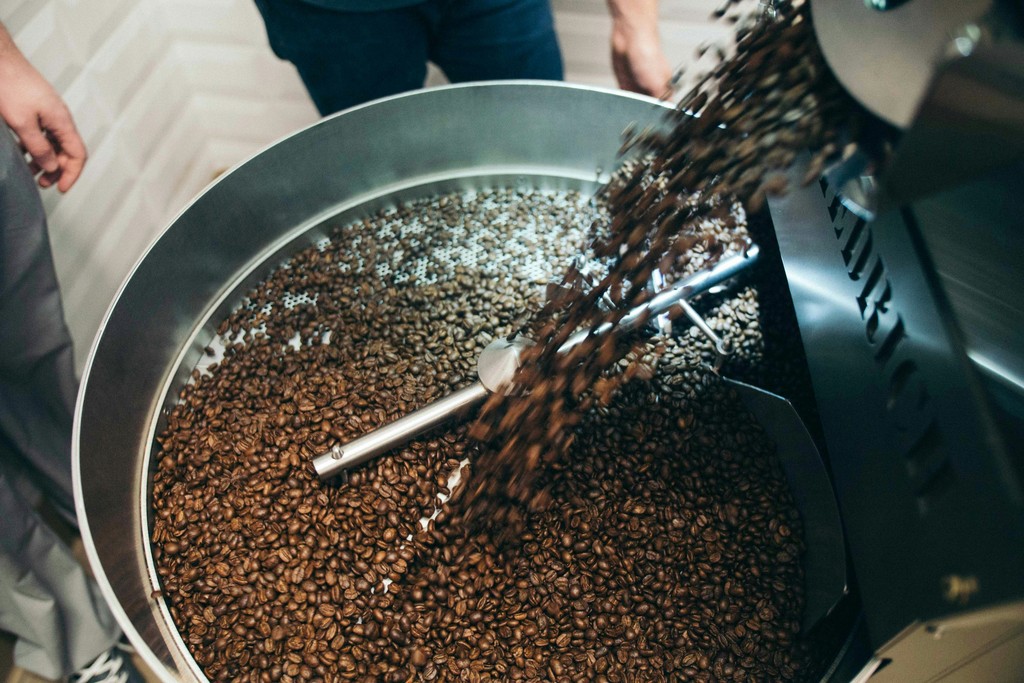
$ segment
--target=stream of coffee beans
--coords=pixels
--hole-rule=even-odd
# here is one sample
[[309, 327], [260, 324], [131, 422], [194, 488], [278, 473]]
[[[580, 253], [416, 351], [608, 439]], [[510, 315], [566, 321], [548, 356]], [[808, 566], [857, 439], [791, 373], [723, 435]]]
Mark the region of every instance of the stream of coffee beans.
[[[328, 239], [295, 255], [258, 285], [220, 327], [220, 349], [182, 391], [159, 436], [152, 490], [154, 557], [163, 595], [186, 647], [210, 680], [509, 681], [797, 680], [808, 672], [809, 654], [798, 636], [802, 604], [801, 523], [769, 443], [750, 416], [707, 365], [711, 344], [688, 333], [645, 345], [612, 336], [593, 340], [562, 357], [553, 352], [568, 333], [614, 318], [643, 301], [654, 269], [679, 278], [749, 243], [743, 203], [756, 211], [761, 193], [783, 190], [773, 173], [809, 147], [820, 161], [836, 155], [835, 134], [844, 111], [817, 53], [804, 4], [793, 3], [773, 23], [743, 25], [735, 63], [725, 62], [686, 99], [669, 127], [628, 140], [633, 158], [596, 201], [564, 192], [484, 190], [413, 201], [333, 230]], [[311, 458], [463, 386], [473, 378], [477, 355], [490, 340], [525, 329], [539, 342], [520, 378], [528, 393], [489, 400], [476, 423], [443, 429], [352, 471], [344, 480], [321, 483], [310, 466]], [[747, 287], [710, 302], [709, 319], [743, 358], [756, 358], [765, 345], [757, 291]], [[560, 270], [590, 245], [597, 267], [591, 276]], [[565, 295], [545, 302], [545, 284], [561, 278]], [[617, 305], [608, 313], [595, 307], [600, 298]]]
[[[640, 131], [623, 146], [644, 153], [624, 166], [605, 190], [612, 220], [597, 230], [593, 247], [597, 256], [615, 259], [602, 279], [590, 286], [571, 286], [555, 306], [547, 305], [533, 318], [530, 330], [538, 345], [526, 350], [515, 383], [529, 389], [521, 396], [491, 395], [470, 434], [488, 445], [476, 466], [481, 475], [473, 480], [462, 508], [466, 520], [500, 519], [503, 524], [518, 514], [510, 502], [534, 509], [547, 503], [547, 492], [535, 485], [535, 473], [568, 455], [580, 421], [596, 398], [591, 389], [604, 383], [607, 394], [632, 373], [608, 376], [609, 370], [636, 349], [613, 334], [593, 336], [567, 353], [559, 351], [565, 340], [575, 332], [615, 322], [651, 296], [649, 283], [655, 271], [672, 276], [699, 254], [707, 265], [729, 250], [743, 250], [742, 240], [703, 235], [702, 224], [729, 214], [731, 201], [739, 200], [756, 213], [763, 205], [765, 195], [784, 193], [788, 181], [784, 174], [801, 152], [811, 154], [804, 182], [817, 178], [825, 164], [839, 155], [839, 135], [856, 135], [861, 111], [833, 77], [818, 48], [807, 2], [780, 3], [771, 17], [752, 18], [737, 26], [735, 53], [698, 81], [660, 131]], [[596, 303], [609, 296], [616, 305], [606, 312]]]

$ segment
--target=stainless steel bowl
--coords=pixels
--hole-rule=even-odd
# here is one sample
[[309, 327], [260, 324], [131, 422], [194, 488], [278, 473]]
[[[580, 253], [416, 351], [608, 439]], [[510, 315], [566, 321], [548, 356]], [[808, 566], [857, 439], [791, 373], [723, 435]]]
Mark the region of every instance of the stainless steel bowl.
[[[113, 301], [93, 346], [85, 371], [76, 411], [73, 450], [76, 503], [86, 550], [106, 599], [133, 645], [162, 680], [205, 680], [173, 624], [164, 601], [154, 594], [158, 586], [149, 543], [152, 449], [164, 415], [216, 336], [216, 324], [242, 302], [245, 292], [290, 255], [325, 238], [330, 227], [405, 201], [454, 191], [512, 188], [593, 192], [616, 162], [621, 132], [629, 124], [658, 126], [666, 106], [653, 100], [623, 93], [547, 82], [500, 82], [447, 87], [389, 98], [348, 110], [283, 139], [221, 177], [179, 215], [139, 261]], [[750, 389], [744, 398], [779, 444], [782, 461], [804, 519], [809, 550], [804, 559], [808, 600], [805, 628], [826, 617], [846, 589], [845, 558], [838, 512], [818, 454], [791, 406]]]
[[73, 453], [76, 503], [86, 550], [102, 590], [128, 637], [149, 665], [165, 680], [203, 680], [155, 590], [148, 540], [150, 451], [161, 422], [162, 409], [172, 402], [215, 333], [215, 324], [240, 302], [242, 293], [285, 257], [323, 238], [322, 222], [363, 215], [405, 199], [456, 190], [504, 187], [593, 190], [614, 164], [622, 130], [631, 122], [656, 125], [665, 106], [647, 98], [592, 88], [540, 82], [500, 82], [454, 86], [397, 96], [350, 109], [281, 140], [221, 177], [194, 200], [149, 248], [123, 284], [105, 318], [86, 365], [76, 412]]

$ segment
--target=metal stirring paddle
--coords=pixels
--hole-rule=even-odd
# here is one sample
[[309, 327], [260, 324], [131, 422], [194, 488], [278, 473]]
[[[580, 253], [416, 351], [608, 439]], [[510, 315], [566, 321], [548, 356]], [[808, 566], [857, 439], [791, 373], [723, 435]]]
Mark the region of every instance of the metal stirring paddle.
[[[520, 367], [522, 351], [534, 343], [522, 337], [511, 340], [503, 338], [490, 343], [478, 357], [477, 381], [388, 424], [342, 445], [337, 445], [314, 459], [314, 468], [322, 480], [381, 455], [454, 418], [465, 415], [482, 405], [490, 394], [499, 391], [506, 393], [510, 390], [515, 372]], [[603, 335], [615, 327], [623, 331], [632, 331], [677, 305], [682, 305], [687, 314], [715, 343], [720, 359], [725, 353], [724, 345], [689, 305], [688, 300], [736, 276], [756, 262], [759, 252], [757, 245], [751, 245], [742, 253], [723, 258], [713, 266], [698, 272], [653, 296], [649, 301], [630, 311], [617, 324], [605, 323], [595, 328], [581, 330], [572, 335], [558, 350], [563, 354], [590, 336]]]

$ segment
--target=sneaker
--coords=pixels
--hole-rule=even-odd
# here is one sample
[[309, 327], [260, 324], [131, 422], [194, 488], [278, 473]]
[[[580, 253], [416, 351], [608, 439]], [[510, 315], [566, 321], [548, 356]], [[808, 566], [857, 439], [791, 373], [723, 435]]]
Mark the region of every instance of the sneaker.
[[98, 657], [91, 663], [70, 676], [69, 683], [145, 683], [145, 679], [134, 665], [128, 655], [124, 654], [120, 648], [116, 646]]

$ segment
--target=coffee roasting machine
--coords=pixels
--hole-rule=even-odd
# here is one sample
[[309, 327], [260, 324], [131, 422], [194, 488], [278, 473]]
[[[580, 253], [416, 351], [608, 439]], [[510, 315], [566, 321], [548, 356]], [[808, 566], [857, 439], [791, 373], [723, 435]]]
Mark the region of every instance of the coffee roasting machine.
[[[822, 681], [1024, 681], [1024, 302], [1024, 41], [1021, 3], [986, 0], [811, 0], [815, 27], [824, 55], [842, 84], [871, 112], [870, 134], [896, 151], [887, 172], [876, 176], [857, 153], [812, 184], [768, 203], [813, 385], [817, 415], [804, 415], [828, 464], [848, 548], [848, 588], [831, 615], [833, 654]], [[85, 370], [76, 418], [74, 449], [76, 496], [86, 549], [103, 591], [130, 640], [162, 680], [203, 680], [158, 595], [148, 545], [151, 451], [162, 415], [201, 358], [217, 324], [267, 268], [324, 237], [324, 222], [337, 223], [424, 193], [500, 185], [591, 191], [608, 177], [626, 123], [657, 125], [665, 106], [623, 93], [550, 83], [495, 83], [442, 88], [390, 98], [341, 113], [279, 142], [220, 178], [181, 213], [138, 263], [110, 308]]]
[[771, 213], [806, 352], [854, 570], [875, 655], [858, 680], [883, 681], [1024, 680], [1024, 309], [1020, 296], [1024, 280], [1024, 4], [964, 1], [813, 0], [811, 6], [820, 47], [838, 79], [877, 119], [878, 135], [890, 139], [896, 155], [881, 176], [866, 175], [857, 157], [833, 169], [821, 181], [771, 203]]

